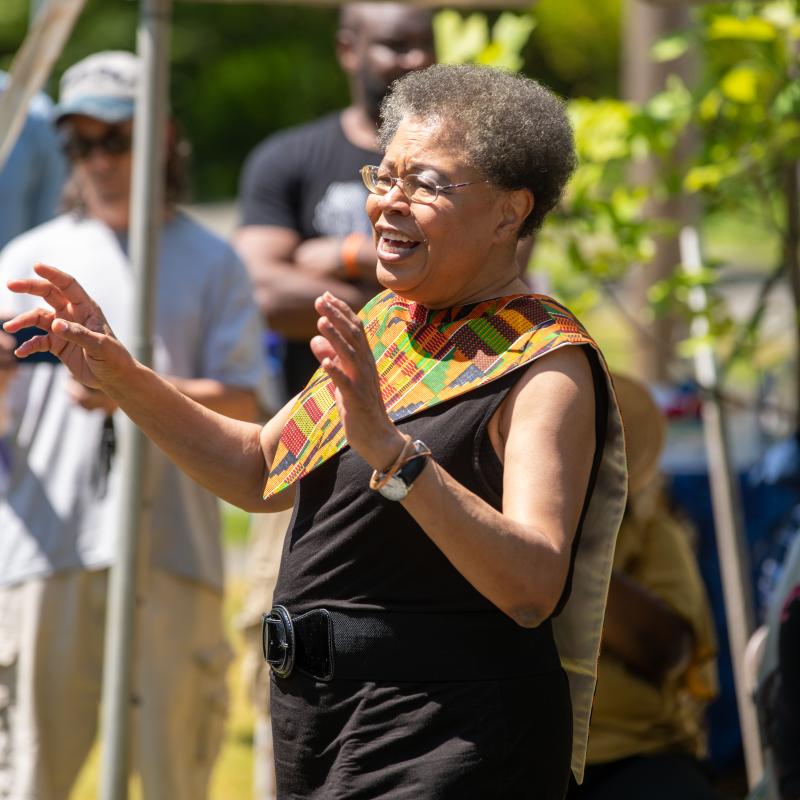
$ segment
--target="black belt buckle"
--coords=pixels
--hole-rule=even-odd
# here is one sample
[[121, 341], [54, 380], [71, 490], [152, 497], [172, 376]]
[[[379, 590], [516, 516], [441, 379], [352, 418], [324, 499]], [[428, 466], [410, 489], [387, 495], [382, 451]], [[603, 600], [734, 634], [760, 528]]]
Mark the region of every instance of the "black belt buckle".
[[290, 614], [284, 606], [276, 605], [266, 614], [262, 618], [262, 647], [265, 660], [276, 675], [283, 678], [288, 677], [292, 672], [295, 660], [296, 646], [294, 627]]

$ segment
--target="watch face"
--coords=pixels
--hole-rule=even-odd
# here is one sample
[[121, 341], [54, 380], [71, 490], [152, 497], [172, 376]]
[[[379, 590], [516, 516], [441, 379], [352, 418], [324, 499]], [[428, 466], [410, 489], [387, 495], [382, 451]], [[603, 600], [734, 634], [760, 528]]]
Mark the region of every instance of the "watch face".
[[392, 476], [384, 486], [379, 489], [380, 494], [392, 501], [398, 501], [404, 499], [408, 493], [409, 489], [405, 482], [397, 476]]

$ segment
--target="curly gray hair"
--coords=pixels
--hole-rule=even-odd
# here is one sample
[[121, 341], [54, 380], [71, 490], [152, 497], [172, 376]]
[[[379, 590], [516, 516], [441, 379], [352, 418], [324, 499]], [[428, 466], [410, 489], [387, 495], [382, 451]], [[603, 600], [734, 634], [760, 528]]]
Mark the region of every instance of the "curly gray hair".
[[545, 216], [557, 203], [576, 163], [573, 135], [563, 102], [539, 83], [523, 76], [488, 67], [467, 65], [435, 65], [426, 69], [410, 73], [395, 81], [381, 107], [380, 144], [385, 150], [404, 118], [410, 118], [438, 124], [446, 143], [461, 150], [467, 164], [477, 169], [496, 186], [508, 190], [526, 188], [532, 191], [535, 201], [533, 210], [519, 230], [521, 239], [540, 227]]

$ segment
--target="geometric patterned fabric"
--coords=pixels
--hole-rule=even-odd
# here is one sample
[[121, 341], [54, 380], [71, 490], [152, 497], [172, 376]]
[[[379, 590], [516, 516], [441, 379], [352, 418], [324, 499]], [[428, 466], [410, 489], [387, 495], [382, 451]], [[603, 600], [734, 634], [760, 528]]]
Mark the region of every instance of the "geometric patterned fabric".
[[[519, 294], [441, 310], [433, 310], [406, 300], [387, 290], [374, 297], [359, 314], [375, 359], [383, 401], [392, 421], [404, 419], [498, 378], [563, 345], [586, 344], [597, 347], [581, 325], [568, 310], [547, 296]], [[283, 490], [348, 446], [334, 398], [334, 384], [320, 368], [298, 397], [283, 431], [264, 491], [265, 500]]]

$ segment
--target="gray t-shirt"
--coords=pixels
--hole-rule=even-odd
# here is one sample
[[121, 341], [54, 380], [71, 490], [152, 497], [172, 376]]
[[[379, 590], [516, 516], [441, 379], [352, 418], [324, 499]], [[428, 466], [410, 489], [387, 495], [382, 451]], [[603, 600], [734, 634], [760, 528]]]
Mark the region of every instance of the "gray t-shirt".
[[[93, 569], [109, 566], [114, 559], [119, 493], [118, 463], [113, 462], [103, 495], [102, 439], [105, 416], [102, 411], [86, 411], [72, 402], [67, 393], [69, 374], [65, 367], [44, 364], [21, 367], [9, 390], [11, 471], [7, 491], [0, 501], [0, 585], [74, 568]], [[161, 242], [153, 361], [158, 372], [179, 377], [214, 379], [233, 386], [257, 389], [263, 382], [259, 316], [245, 270], [229, 245], [180, 213], [164, 226]], [[66, 214], [15, 239], [0, 254], [0, 311], [13, 312], [36, 306], [36, 299], [12, 294], [4, 287], [8, 278], [32, 275], [33, 263], [50, 263], [74, 275], [101, 307], [116, 335], [125, 343], [131, 341], [133, 282], [124, 239], [100, 222]], [[180, 471], [153, 447], [147, 476], [155, 490], [149, 544], [151, 563], [170, 572], [221, 589], [223, 576], [217, 499]]]

